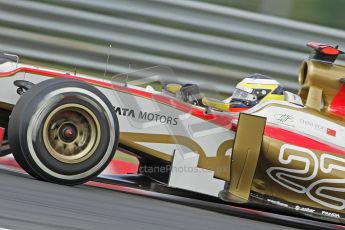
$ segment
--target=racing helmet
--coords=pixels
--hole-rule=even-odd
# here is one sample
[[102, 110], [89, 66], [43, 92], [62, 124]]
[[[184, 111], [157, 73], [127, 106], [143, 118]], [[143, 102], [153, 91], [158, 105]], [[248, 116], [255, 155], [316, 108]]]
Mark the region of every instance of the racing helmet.
[[260, 74], [256, 73], [247, 77], [237, 84], [235, 90], [233, 94], [230, 98], [229, 105], [230, 103], [229, 110], [231, 112], [240, 112], [249, 109], [257, 104], [261, 101], [274, 100], [284, 100], [284, 87], [280, 85], [280, 83], [270, 77]]

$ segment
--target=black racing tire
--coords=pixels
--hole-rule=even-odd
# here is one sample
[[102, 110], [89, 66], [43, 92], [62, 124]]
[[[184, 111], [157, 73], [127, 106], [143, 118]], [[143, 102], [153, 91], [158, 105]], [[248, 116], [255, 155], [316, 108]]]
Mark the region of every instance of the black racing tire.
[[50, 79], [37, 84], [27, 92], [23, 94], [12, 111], [8, 127], [9, 143], [15, 159], [26, 172], [38, 179], [54, 183], [66, 185], [74, 185], [81, 184], [100, 174], [114, 157], [119, 140], [119, 126], [117, 117], [112, 105], [105, 95], [95, 87], [80, 81], [69, 79]]

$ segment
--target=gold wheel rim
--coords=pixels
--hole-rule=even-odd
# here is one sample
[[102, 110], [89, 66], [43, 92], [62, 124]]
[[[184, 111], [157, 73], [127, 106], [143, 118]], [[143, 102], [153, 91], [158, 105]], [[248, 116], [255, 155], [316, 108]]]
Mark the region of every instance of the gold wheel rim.
[[80, 162], [84, 161], [92, 156], [96, 150], [99, 144], [101, 134], [100, 125], [96, 116], [92, 111], [83, 105], [75, 104], [65, 104], [54, 109], [49, 115], [44, 122], [43, 129], [43, 138], [44, 144], [49, 154], [56, 159], [62, 162], [70, 164], [80, 163]]

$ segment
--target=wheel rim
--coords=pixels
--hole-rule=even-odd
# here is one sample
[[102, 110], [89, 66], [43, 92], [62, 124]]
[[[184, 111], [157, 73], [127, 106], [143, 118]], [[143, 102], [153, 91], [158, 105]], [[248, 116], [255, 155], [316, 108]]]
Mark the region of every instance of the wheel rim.
[[43, 138], [44, 144], [49, 154], [56, 159], [62, 162], [70, 164], [80, 163], [91, 157], [94, 153], [98, 145], [99, 145], [101, 132], [99, 123], [97, 118], [93, 112], [85, 106], [77, 104], [65, 104], [53, 110], [46, 119], [43, 126]]

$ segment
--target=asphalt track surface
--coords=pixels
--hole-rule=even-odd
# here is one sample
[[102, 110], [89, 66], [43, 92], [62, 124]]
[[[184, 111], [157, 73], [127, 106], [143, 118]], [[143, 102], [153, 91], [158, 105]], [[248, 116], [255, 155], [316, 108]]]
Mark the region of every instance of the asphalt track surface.
[[219, 213], [159, 200], [86, 185], [71, 187], [57, 185], [35, 180], [26, 175], [0, 169], [0, 230], [6, 229], [17, 230], [15, 229], [31, 230], [66, 229], [71, 230], [88, 229], [92, 230], [111, 229], [135, 230], [142, 229], [154, 230], [175, 229], [186, 229], [211, 230], [215, 229], [244, 230], [254, 229], [261, 230], [279, 229], [283, 230], [294, 229], [288, 227], [236, 217]]

